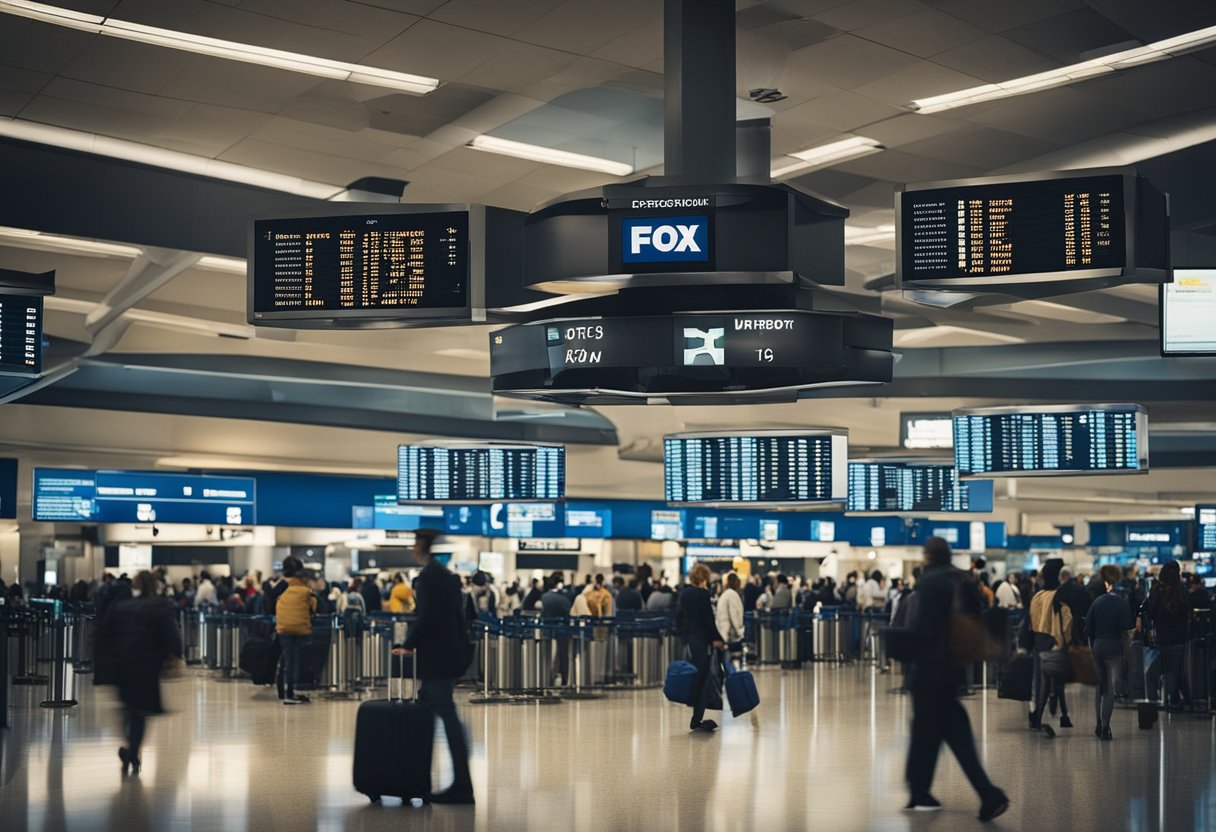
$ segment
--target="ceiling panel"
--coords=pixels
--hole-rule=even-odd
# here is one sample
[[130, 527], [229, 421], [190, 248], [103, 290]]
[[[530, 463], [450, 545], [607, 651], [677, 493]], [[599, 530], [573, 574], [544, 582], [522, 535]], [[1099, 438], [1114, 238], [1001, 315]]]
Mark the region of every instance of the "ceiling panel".
[[1133, 35], [1090, 8], [1083, 8], [1006, 30], [1002, 33], [1009, 39], [1064, 63], [1073, 63], [1084, 59], [1081, 54], [1093, 50], [1101, 50], [1136, 39]]
[[447, 81], [457, 79], [511, 46], [511, 41], [502, 37], [461, 28], [426, 18], [391, 40], [384, 46], [365, 56], [362, 63], [393, 70], [423, 74]]
[[927, 4], [950, 14], [994, 32], [999, 32], [1054, 17], [1066, 12], [1084, 9], [1087, 4], [1082, 0], [1019, 0], [1015, 2], [978, 2], [974, 0], [924, 0]]
[[50, 74], [8, 66], [0, 66], [0, 115], [15, 117], [21, 113], [28, 104], [54, 77]]
[[855, 0], [814, 14], [814, 18], [818, 21], [845, 31], [854, 31], [870, 26], [924, 12], [928, 7], [918, 0]]
[[948, 159], [964, 164], [972, 165], [988, 170], [994, 170], [1024, 159], [1042, 155], [1059, 148], [1058, 144], [1013, 133], [982, 127], [978, 127], [931, 137], [905, 145], [900, 149], [904, 152], [936, 159]]
[[322, 81], [317, 77], [289, 71], [240, 63], [204, 56], [193, 55], [160, 89], [159, 94], [170, 99], [199, 102], [276, 114], [283, 109], [295, 98], [306, 93]]
[[906, 113], [912, 100], [974, 86], [982, 83], [979, 79], [928, 61], [920, 61], [912, 65], [891, 74], [855, 88], [854, 92], [897, 107]]
[[[47, 73], [58, 73], [97, 37], [88, 34], [14, 16], [0, 14], [0, 64], [4, 67], [15, 67]], [[0, 74], [6, 71], [0, 66]]]
[[1183, 56], [1126, 70], [1084, 82], [1077, 89], [1101, 100], [1121, 105], [1150, 117], [1159, 118], [1208, 107], [1216, 106], [1216, 66], [1189, 56]]
[[516, 32], [515, 36], [523, 40], [549, 47], [584, 54], [589, 54], [630, 31], [644, 25], [662, 27], [662, 5], [648, 0], [618, 0], [608, 3], [597, 0], [566, 0], [561, 5]]
[[507, 36], [516, 34], [562, 4], [563, 0], [512, 0], [506, 3], [499, 0], [447, 0], [429, 16], [434, 20], [478, 31]]
[[791, 53], [789, 61], [790, 84], [796, 85], [799, 77], [804, 76], [817, 83], [825, 83], [841, 89], [851, 89], [911, 66], [917, 62], [917, 57], [850, 35], [842, 35]]
[[987, 82], [1000, 82], [1057, 68], [1061, 63], [1000, 35], [993, 35], [966, 43], [933, 56], [933, 62], [970, 75]]
[[830, 127], [841, 131], [861, 129], [866, 125], [901, 114], [903, 110], [854, 92], [839, 92], [818, 98], [783, 113], [782, 119], [799, 123]]
[[990, 33], [986, 30], [965, 22], [956, 17], [930, 9], [919, 13], [886, 20], [854, 31], [857, 36], [923, 57], [929, 57], [939, 53], [982, 38]]
[[1143, 121], [1145, 117], [1117, 103], [1102, 101], [1073, 87], [1062, 87], [999, 101], [962, 108], [957, 111], [959, 116], [977, 123], [1065, 145], [1074, 144], [1107, 133], [1119, 131]]
[[985, 170], [980, 166], [969, 165], [953, 160], [928, 159], [898, 151], [889, 150], [837, 165], [836, 169], [891, 182], [919, 182], [969, 177], [981, 175]]

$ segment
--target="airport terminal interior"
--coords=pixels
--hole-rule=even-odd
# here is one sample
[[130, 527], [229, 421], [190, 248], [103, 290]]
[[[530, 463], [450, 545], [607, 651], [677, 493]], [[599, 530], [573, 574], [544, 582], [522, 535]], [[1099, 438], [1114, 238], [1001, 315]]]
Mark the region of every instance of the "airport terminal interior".
[[804, 830], [1211, 830], [1216, 818], [1216, 3], [1187, 0], [0, 0], [0, 830], [541, 830], [727, 832]]

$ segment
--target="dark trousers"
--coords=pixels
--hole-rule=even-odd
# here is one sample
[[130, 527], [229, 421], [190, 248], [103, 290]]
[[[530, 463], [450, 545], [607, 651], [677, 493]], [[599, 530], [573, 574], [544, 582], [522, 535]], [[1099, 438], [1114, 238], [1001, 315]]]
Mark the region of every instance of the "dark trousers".
[[1065, 695], [1065, 684], [1058, 679], [1046, 676], [1042, 673], [1040, 661], [1040, 653], [1054, 649], [1055, 641], [1052, 637], [1039, 633], [1035, 633], [1035, 666], [1038, 685], [1035, 694], [1035, 705], [1034, 712], [1036, 719], [1040, 720], [1046, 708], [1049, 696], [1056, 696], [1061, 717], [1069, 715]]
[[703, 720], [705, 715], [706, 687], [710, 680], [710, 646], [708, 642], [695, 639], [686, 639], [689, 653], [689, 660], [696, 668], [698, 672], [694, 682], [694, 698], [692, 724], [695, 725]]
[[127, 708], [124, 714], [124, 726], [127, 743], [127, 748], [132, 758], [138, 760], [146, 729], [146, 716], [141, 712]]
[[300, 655], [303, 648], [311, 636], [281, 634], [278, 636], [282, 649], [282, 672], [280, 690], [280, 697], [293, 698], [295, 691], [295, 687], [299, 680], [300, 662]]
[[453, 699], [455, 684], [455, 680], [423, 680], [419, 689], [419, 700], [428, 706], [437, 717], [442, 720], [453, 764], [454, 780], [451, 789], [456, 792], [471, 792], [472, 786], [469, 768], [469, 747], [464, 727], [459, 718]]
[[1120, 687], [1124, 660], [1122, 640], [1117, 639], [1096, 639], [1093, 644], [1093, 661], [1098, 682], [1095, 692], [1095, 704], [1098, 728], [1109, 729], [1115, 703], [1116, 694]]
[[979, 759], [968, 716], [952, 689], [927, 689], [917, 688], [912, 691], [913, 715], [911, 739], [906, 769], [906, 778], [913, 798], [927, 796], [931, 789], [940, 748], [943, 742], [950, 748], [971, 784], [982, 799], [991, 797], [997, 790], [988, 777]]
[[1164, 684], [1165, 703], [1168, 709], [1178, 706], [1180, 686], [1185, 660], [1185, 644], [1160, 645], [1161, 657], [1148, 670], [1148, 696], [1155, 701], [1159, 698], [1159, 684], [1163, 677]]

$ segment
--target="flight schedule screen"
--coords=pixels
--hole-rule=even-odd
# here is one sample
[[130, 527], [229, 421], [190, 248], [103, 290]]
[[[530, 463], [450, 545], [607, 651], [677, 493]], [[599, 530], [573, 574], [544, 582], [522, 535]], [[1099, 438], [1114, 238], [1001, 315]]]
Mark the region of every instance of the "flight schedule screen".
[[565, 486], [565, 449], [561, 446], [518, 446], [496, 445], [451, 447], [403, 445], [398, 448], [398, 500], [403, 502], [450, 501], [464, 502], [515, 501], [529, 500], [550, 501], [563, 499]]
[[41, 371], [41, 353], [43, 301], [41, 296], [30, 296], [0, 293], [0, 372], [6, 372], [36, 375]]
[[829, 435], [769, 435], [674, 436], [665, 438], [664, 459], [666, 501], [673, 503], [790, 503], [831, 501], [842, 497], [834, 487], [833, 469], [846, 461], [835, 457], [833, 444], [847, 448], [845, 437]]
[[1216, 503], [1196, 506], [1196, 551], [1211, 553], [1216, 553]]
[[348, 313], [362, 310], [406, 313], [467, 307], [469, 299], [468, 215], [464, 212], [430, 212], [256, 220], [254, 224], [254, 317], [279, 313]]
[[848, 511], [866, 512], [913, 511], [949, 512], [984, 512], [992, 510], [992, 481], [962, 483], [954, 466], [900, 463], [896, 462], [850, 462], [848, 468], [848, 498], [846, 506]]
[[1142, 470], [1137, 411], [1129, 410], [1087, 410], [1063, 412], [1032, 412], [956, 415], [954, 422], [955, 466], [962, 475], [1032, 473], [1036, 472], [1083, 473], [1116, 473]]
[[903, 281], [988, 277], [1123, 268], [1126, 264], [1124, 177], [1118, 174], [1009, 183], [991, 183], [901, 192], [900, 256]]

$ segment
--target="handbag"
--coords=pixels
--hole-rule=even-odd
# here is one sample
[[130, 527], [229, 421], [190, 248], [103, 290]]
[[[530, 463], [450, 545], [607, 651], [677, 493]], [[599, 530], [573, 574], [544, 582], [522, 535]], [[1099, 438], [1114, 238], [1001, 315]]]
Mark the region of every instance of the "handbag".
[[998, 686], [998, 698], [1026, 702], [1032, 700], [1033, 678], [1033, 659], [1029, 656], [1014, 656], [1002, 669]]
[[1065, 683], [1072, 681], [1073, 665], [1071, 654], [1067, 649], [1055, 649], [1048, 651], [1039, 652], [1040, 666], [1043, 675], [1051, 679]]

